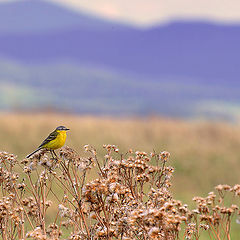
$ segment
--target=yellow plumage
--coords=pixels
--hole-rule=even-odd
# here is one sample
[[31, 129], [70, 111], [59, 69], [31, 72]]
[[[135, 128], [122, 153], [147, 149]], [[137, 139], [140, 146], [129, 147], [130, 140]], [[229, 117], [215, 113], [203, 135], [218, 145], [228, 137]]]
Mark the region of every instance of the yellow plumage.
[[50, 149], [54, 150], [62, 147], [63, 146], [64, 146], [66, 139], [66, 131], [63, 131], [57, 130], [58, 133], [55, 139], [50, 141], [42, 146], [43, 148]]
[[27, 156], [25, 157], [28, 158], [41, 149], [45, 149], [50, 150], [50, 152], [55, 154], [55, 155], [56, 157], [56, 153], [53, 151], [56, 149], [60, 148], [65, 144], [66, 138], [66, 131], [70, 130], [69, 129], [63, 126], [59, 126], [51, 133], [49, 135], [36, 150]]

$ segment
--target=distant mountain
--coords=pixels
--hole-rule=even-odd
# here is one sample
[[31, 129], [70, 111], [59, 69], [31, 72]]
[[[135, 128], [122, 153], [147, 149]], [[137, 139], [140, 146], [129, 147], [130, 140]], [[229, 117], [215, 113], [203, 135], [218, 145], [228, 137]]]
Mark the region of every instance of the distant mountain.
[[0, 55], [6, 57], [14, 59], [24, 63], [43, 63], [51, 61], [64, 60], [70, 59], [77, 62], [101, 66], [106, 66], [115, 70], [137, 73], [158, 78], [160, 76], [181, 76], [188, 77], [205, 81], [220, 82], [225, 82], [232, 81], [237, 83], [240, 75], [240, 58], [239, 54], [240, 50], [240, 26], [223, 26], [204, 23], [175, 23], [145, 30], [123, 28], [112, 30], [88, 30], [80, 27], [73, 30], [66, 30], [55, 32], [36, 34], [0, 34]]
[[115, 27], [121, 27], [122, 24], [114, 23], [107, 20], [76, 11], [76, 12], [72, 10], [50, 2], [46, 0], [14, 0], [16, 1], [4, 2], [0, 3], [0, 34], [23, 33], [35, 33], [52, 32], [61, 30], [81, 28], [82, 29], [99, 29], [104, 30], [111, 29]]
[[[62, 106], [79, 112], [106, 113], [135, 113], [139, 114], [154, 113], [163, 113], [167, 115], [189, 115], [204, 112], [208, 114], [215, 111], [220, 106], [234, 105], [239, 106], [240, 100], [239, 86], [240, 66], [240, 25], [220, 25], [203, 22], [177, 22], [146, 29], [140, 29], [136, 28], [75, 12], [42, 0], [22, 0], [24, 1], [0, 4], [0, 69], [0, 92], [2, 108], [10, 105], [6, 94], [13, 87], [15, 93], [24, 93], [22, 107], [30, 103], [44, 105], [46, 98], [48, 104], [56, 106], [60, 101]], [[39, 89], [47, 95], [43, 98], [37, 93]], [[37, 101], [25, 101], [24, 95]]]

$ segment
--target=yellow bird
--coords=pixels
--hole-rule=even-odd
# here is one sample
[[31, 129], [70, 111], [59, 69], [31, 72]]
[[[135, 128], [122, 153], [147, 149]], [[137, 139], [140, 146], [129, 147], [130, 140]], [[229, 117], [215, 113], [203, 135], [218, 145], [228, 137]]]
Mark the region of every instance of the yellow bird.
[[57, 156], [55, 152], [53, 151], [55, 150], [62, 147], [65, 143], [66, 139], [66, 131], [71, 130], [63, 126], [59, 126], [51, 133], [49, 135], [41, 144], [35, 151], [26, 156], [26, 158], [28, 158], [41, 149], [46, 149], [51, 151], [52, 157], [54, 152], [55, 156]]

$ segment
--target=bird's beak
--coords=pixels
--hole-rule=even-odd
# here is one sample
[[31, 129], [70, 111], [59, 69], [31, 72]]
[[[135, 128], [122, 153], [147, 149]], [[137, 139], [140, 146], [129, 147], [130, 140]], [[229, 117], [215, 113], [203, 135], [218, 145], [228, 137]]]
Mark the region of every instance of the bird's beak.
[[69, 128], [65, 128], [66, 131], [71, 130]]

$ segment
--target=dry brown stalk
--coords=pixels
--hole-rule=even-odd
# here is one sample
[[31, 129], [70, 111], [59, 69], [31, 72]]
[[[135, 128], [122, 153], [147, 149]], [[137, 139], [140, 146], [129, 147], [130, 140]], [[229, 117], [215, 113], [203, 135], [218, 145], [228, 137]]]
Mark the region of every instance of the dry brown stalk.
[[[125, 154], [121, 154], [115, 145], [104, 145], [106, 152], [105, 161], [99, 161], [96, 150], [86, 144], [85, 149], [88, 156], [81, 156], [68, 146], [60, 150], [60, 156], [56, 159], [49, 158], [46, 151], [40, 152], [29, 159], [23, 159], [20, 164], [14, 155], [4, 152], [0, 152], [0, 182], [1, 186], [0, 209], [0, 234], [3, 240], [27, 239], [48, 240], [67, 239], [71, 240], [84, 239], [88, 240], [107, 239], [120, 239], [124, 240], [131, 239], [148, 240], [152, 239], [167, 240], [178, 240], [188, 239], [201, 240], [201, 234], [204, 230], [209, 234], [209, 238], [215, 240], [230, 240], [231, 223], [234, 215], [240, 215], [239, 208], [235, 203], [240, 198], [240, 185], [231, 186], [219, 184], [216, 188], [217, 193], [211, 192], [205, 197], [194, 197], [193, 200], [196, 204], [196, 208], [191, 211], [186, 204], [174, 199], [170, 192], [171, 180], [174, 169], [168, 165], [170, 154], [166, 152], [156, 153], [134, 152], [130, 150]], [[226, 204], [225, 198], [232, 195], [230, 203]], [[91, 179], [97, 173], [99, 178]], [[23, 173], [17, 172], [23, 168]]]

